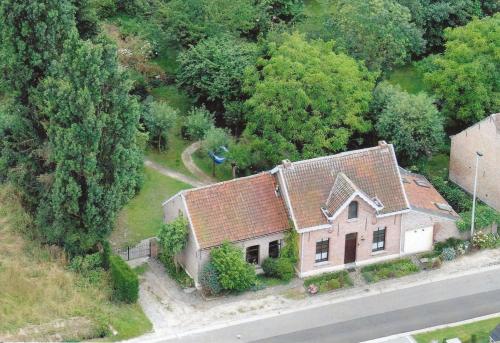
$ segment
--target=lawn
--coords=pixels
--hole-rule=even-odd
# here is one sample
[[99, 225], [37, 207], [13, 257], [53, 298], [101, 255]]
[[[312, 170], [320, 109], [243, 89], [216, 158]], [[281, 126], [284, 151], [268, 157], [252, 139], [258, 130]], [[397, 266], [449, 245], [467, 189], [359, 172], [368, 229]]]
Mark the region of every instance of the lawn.
[[257, 277], [257, 284], [265, 288], [270, 287], [281, 285], [285, 285], [289, 283], [291, 281], [289, 280], [283, 280], [275, 277], [271, 277], [267, 276], [264, 274], [258, 274]]
[[394, 69], [391, 73], [388, 78], [389, 82], [395, 85], [399, 85], [402, 89], [412, 94], [416, 94], [425, 90], [424, 83], [422, 77], [413, 65], [410, 64]]
[[[199, 150], [192, 155], [195, 164], [204, 172], [208, 175], [212, 176], [213, 166], [213, 162], [211, 158], [200, 150]], [[215, 178], [220, 181], [224, 181], [232, 179], [232, 168], [229, 162], [225, 162], [215, 166]]]
[[449, 166], [449, 154], [445, 153], [440, 153], [432, 156], [431, 158], [421, 162], [418, 165], [419, 170], [425, 174], [434, 177], [438, 176], [446, 178], [448, 176]]
[[162, 222], [162, 202], [179, 191], [191, 187], [186, 184], [165, 176], [151, 169], [146, 168], [144, 174], [144, 183], [142, 188], [138, 195], [129, 202], [119, 215], [115, 229], [111, 236], [112, 243], [117, 246], [133, 245], [146, 238], [156, 236]]
[[305, 279], [304, 284], [305, 287], [309, 287], [310, 285], [314, 285], [318, 287], [318, 292], [321, 293], [341, 288], [349, 287], [353, 285], [353, 283], [347, 271], [341, 271], [337, 272], [327, 273], [317, 276], [311, 277]]
[[[106, 340], [122, 340], [138, 336], [152, 330], [152, 325], [142, 311], [139, 305], [116, 304], [109, 300], [111, 291], [106, 277], [96, 284], [91, 284], [79, 275], [66, 269], [67, 257], [62, 251], [53, 247], [43, 247], [22, 237], [21, 232], [27, 232], [32, 220], [23, 210], [18, 199], [11, 188], [4, 186], [0, 188], [0, 273], [0, 341], [14, 341], [20, 340], [45, 341], [50, 340], [55, 331], [61, 335], [60, 339], [67, 341], [89, 340], [104, 335]], [[62, 321], [68, 326], [55, 329], [54, 321]], [[118, 333], [115, 337], [109, 330], [110, 324]], [[23, 328], [27, 336], [19, 335], [19, 330]], [[6, 340], [3, 335], [10, 335]]]
[[369, 265], [362, 268], [361, 272], [364, 278], [368, 283], [372, 283], [380, 281], [385, 279], [396, 278], [404, 276], [415, 273], [420, 271], [419, 267], [414, 264], [409, 258], [405, 258], [392, 261], [381, 263]]
[[[458, 337], [463, 343], [489, 343], [489, 334], [496, 326], [500, 324], [500, 317], [497, 318], [489, 319], [458, 326], [445, 328], [429, 332], [418, 334], [413, 336], [418, 343], [429, 343], [435, 340], [438, 342], [442, 342], [447, 339]], [[472, 339], [472, 335], [475, 335], [475, 340]]]

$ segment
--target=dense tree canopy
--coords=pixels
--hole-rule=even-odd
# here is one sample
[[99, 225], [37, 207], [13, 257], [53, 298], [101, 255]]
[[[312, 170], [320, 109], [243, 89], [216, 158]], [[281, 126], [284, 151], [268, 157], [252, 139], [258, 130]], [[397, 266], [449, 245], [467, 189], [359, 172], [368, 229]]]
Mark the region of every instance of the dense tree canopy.
[[143, 123], [149, 135], [149, 140], [150, 144], [157, 148], [159, 151], [168, 144], [169, 130], [174, 126], [178, 116], [178, 112], [166, 103], [155, 101], [147, 105], [143, 113]]
[[64, 50], [58, 62], [53, 65], [49, 74], [39, 88], [36, 104], [47, 131], [47, 162], [51, 167], [51, 173], [45, 176], [49, 180], [45, 185], [45, 190], [37, 211], [37, 222], [48, 242], [61, 244], [72, 253], [87, 252], [111, 232], [117, 212], [135, 193], [139, 186], [142, 167], [142, 155], [136, 145], [139, 115], [138, 104], [128, 94], [130, 86], [118, 68], [116, 57], [116, 49], [105, 42], [97, 45], [81, 41], [75, 33], [65, 44]]
[[403, 91], [399, 88], [384, 82], [377, 86], [374, 95], [376, 105], [377, 119], [375, 126], [378, 136], [394, 144], [397, 153], [402, 161], [408, 162], [420, 157], [429, 156], [433, 153], [439, 150], [442, 146], [444, 138], [443, 119], [437, 109], [432, 100], [424, 92], [417, 95], [411, 95]]
[[443, 114], [452, 120], [468, 125], [480, 120], [486, 116], [500, 111], [500, 36], [499, 32], [500, 22], [500, 13], [492, 17], [486, 17], [480, 20], [476, 19], [465, 26], [446, 30], [446, 49], [444, 53], [431, 60], [432, 68], [425, 75], [425, 79], [430, 85], [438, 98]]
[[389, 70], [396, 65], [401, 65], [410, 60], [412, 54], [417, 54], [422, 51], [425, 42], [422, 38], [422, 33], [412, 21], [411, 14], [407, 7], [401, 5], [393, 0], [336, 0], [334, 4], [330, 21], [332, 33], [335, 41], [339, 46], [347, 51], [354, 57], [365, 61], [367, 66], [371, 69]]
[[266, 162], [269, 166], [285, 158], [295, 159], [306, 158], [341, 151], [345, 148], [353, 132], [366, 132], [371, 126], [362, 115], [367, 111], [374, 83], [374, 75], [368, 72], [362, 64], [345, 55], [332, 52], [332, 42], [314, 41], [309, 43], [299, 34], [287, 35], [280, 47], [270, 46], [269, 59], [262, 60], [258, 69], [248, 69], [246, 75], [246, 89], [250, 96], [246, 103], [248, 109], [246, 133], [258, 141]]

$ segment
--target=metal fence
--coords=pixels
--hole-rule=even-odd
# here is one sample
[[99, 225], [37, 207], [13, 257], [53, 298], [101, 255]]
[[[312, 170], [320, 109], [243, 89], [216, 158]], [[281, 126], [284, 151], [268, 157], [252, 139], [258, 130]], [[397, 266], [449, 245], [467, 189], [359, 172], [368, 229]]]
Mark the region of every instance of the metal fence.
[[127, 261], [139, 258], [146, 257], [151, 257], [151, 249], [152, 243], [151, 239], [141, 241], [141, 242], [135, 246], [129, 246], [122, 248], [115, 249], [115, 253], [122, 257], [123, 259]]

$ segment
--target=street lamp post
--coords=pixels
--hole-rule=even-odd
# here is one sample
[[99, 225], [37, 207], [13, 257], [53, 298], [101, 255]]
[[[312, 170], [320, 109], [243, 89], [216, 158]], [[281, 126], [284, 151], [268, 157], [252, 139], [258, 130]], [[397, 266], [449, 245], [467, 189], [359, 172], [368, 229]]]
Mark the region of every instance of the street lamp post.
[[479, 160], [483, 155], [481, 152], [477, 151], [476, 154], [476, 158], [475, 175], [474, 180], [473, 199], [472, 210], [471, 231], [471, 238], [472, 240], [474, 234], [475, 216], [476, 199], [477, 185], [478, 172]]

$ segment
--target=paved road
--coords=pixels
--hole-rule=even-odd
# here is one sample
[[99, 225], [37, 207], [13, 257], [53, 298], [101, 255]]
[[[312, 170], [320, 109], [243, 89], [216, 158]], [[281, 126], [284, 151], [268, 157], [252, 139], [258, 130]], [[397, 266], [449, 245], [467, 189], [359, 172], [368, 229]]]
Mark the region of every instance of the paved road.
[[225, 327], [210, 331], [188, 335], [164, 342], [282, 342], [313, 342], [344, 343], [357, 342], [464, 320], [493, 313], [500, 312], [500, 270], [489, 271], [380, 294], [337, 303], [328, 304], [272, 317]]

